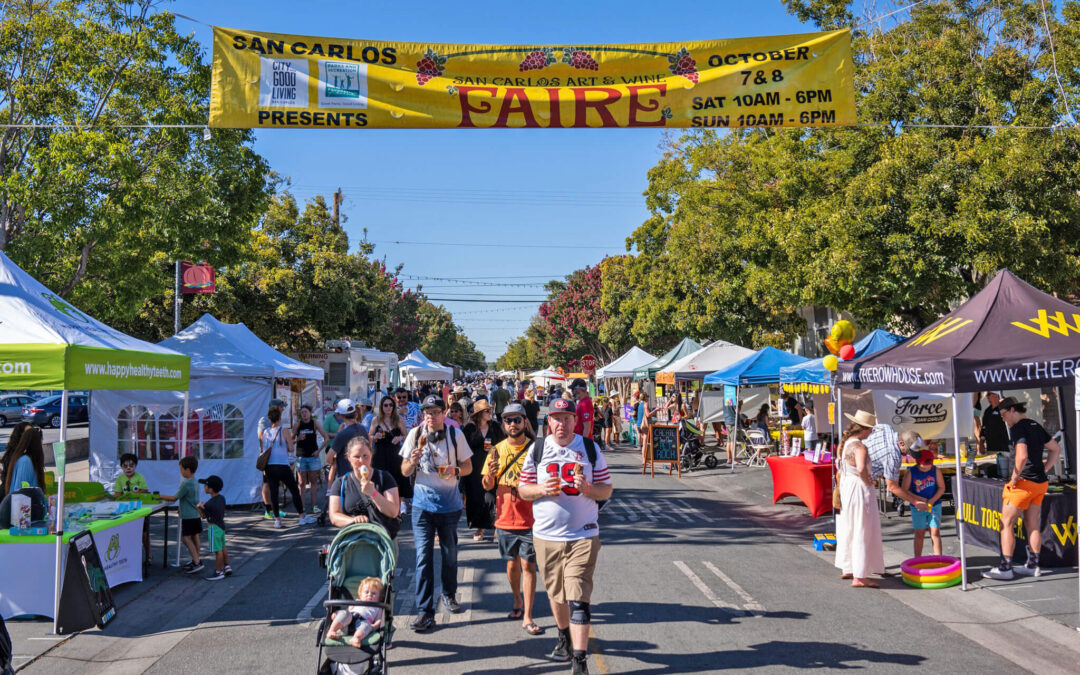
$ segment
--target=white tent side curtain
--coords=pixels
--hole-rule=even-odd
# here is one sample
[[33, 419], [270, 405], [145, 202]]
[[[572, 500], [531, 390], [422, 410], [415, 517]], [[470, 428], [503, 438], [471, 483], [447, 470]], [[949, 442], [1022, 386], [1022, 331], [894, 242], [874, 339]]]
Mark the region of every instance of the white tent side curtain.
[[151, 392], [118, 390], [94, 392], [90, 413], [90, 479], [111, 486], [120, 472], [119, 457], [127, 451], [139, 458], [137, 471], [143, 475], [152, 491], [174, 494], [179, 482], [178, 460], [182, 456], [195, 456], [199, 461], [196, 477], [218, 475], [224, 482], [223, 496], [229, 504], [248, 504], [261, 500], [261, 475], [254, 466], [258, 451], [258, 421], [267, 411], [271, 394], [270, 380], [261, 378], [215, 377], [192, 377], [186, 447], [181, 450], [183, 392]]

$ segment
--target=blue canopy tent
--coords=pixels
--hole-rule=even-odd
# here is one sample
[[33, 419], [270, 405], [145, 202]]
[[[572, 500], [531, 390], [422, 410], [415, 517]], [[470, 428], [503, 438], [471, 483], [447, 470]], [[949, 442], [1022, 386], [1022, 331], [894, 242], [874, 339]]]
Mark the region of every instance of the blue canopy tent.
[[809, 361], [804, 357], [771, 347], [765, 347], [746, 358], [733, 364], [727, 368], [711, 373], [704, 378], [704, 384], [744, 386], [770, 384], [780, 382], [780, 368], [787, 366], [793, 366]]
[[[826, 370], [821, 359], [812, 359], [798, 365], [782, 367], [780, 371], [780, 380], [781, 384], [792, 383], [802, 383], [822, 385], [831, 385], [831, 373]], [[905, 338], [881, 329], [876, 329], [855, 343], [855, 358], [860, 358], [876, 353], [903, 341]]]

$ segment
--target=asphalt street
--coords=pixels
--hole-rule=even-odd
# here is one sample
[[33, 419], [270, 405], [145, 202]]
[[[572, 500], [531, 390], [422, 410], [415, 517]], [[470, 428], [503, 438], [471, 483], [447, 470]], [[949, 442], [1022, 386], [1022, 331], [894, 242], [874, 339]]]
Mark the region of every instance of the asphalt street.
[[[946, 596], [908, 589], [895, 579], [882, 579], [885, 590], [852, 589], [831, 564], [831, 555], [816, 554], [808, 544], [816, 522], [760, 500], [748, 487], [750, 473], [701, 472], [690, 476], [642, 476], [633, 450], [623, 448], [609, 454], [617, 492], [600, 519], [603, 546], [596, 575], [591, 673], [690, 673], [747, 670], [778, 672], [811, 668], [1004, 673], [1026, 671], [983, 636], [994, 632], [974, 632], [977, 642], [955, 617], [945, 624], [934, 616]], [[316, 552], [331, 536], [331, 530], [297, 526], [291, 517], [285, 530], [275, 532], [258, 513], [231, 509], [229, 543], [235, 575], [218, 583], [160, 568], [160, 546], [147, 582], [118, 588], [119, 615], [107, 629], [90, 631], [57, 644], [40, 643], [41, 656], [22, 656], [26, 673], [306, 672], [316, 670], [316, 633], [327, 583]], [[406, 627], [414, 614], [411, 530], [406, 526], [400, 534], [394, 645], [389, 660], [392, 670], [413, 673], [568, 673], [568, 666], [545, 659], [554, 642], [553, 622], [542, 590], [538, 592], [536, 618], [547, 634], [535, 638], [522, 631], [519, 621], [505, 618], [513, 603], [494, 542], [476, 543], [462, 526], [459, 574], [461, 614], [439, 613], [435, 631], [418, 636]]]

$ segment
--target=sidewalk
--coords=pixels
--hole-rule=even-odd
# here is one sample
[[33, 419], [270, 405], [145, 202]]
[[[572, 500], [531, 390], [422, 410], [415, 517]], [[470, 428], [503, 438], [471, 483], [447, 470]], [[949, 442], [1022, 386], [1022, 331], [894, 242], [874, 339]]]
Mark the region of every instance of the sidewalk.
[[[882, 592], [964, 636], [1035, 672], [1073, 672], [1080, 657], [1077, 568], [1060, 568], [1046, 571], [1042, 577], [1006, 582], [983, 579], [980, 572], [997, 563], [998, 553], [966, 542], [969, 591], [962, 591], [959, 586], [937, 591], [923, 591], [907, 587], [897, 576], [880, 580]], [[682, 476], [684, 481], [704, 486], [734, 501], [746, 504], [746, 513], [781, 538], [802, 541], [801, 548], [833, 565], [834, 553], [815, 551], [811, 544], [813, 533], [834, 532], [832, 517], [810, 518], [808, 509], [797, 498], [787, 497], [772, 505], [772, 481], [769, 469], [737, 466], [734, 474], [723, 464], [716, 470], [699, 470]], [[894, 513], [881, 517], [887, 569], [898, 576], [900, 563], [913, 556], [911, 519]], [[956, 521], [950, 508], [942, 528], [943, 554], [959, 557], [959, 541], [956, 534]], [[845, 589], [836, 570], [835, 578], [814, 580], [821, 583], [836, 582], [838, 594]], [[933, 552], [928, 536], [924, 554]]]

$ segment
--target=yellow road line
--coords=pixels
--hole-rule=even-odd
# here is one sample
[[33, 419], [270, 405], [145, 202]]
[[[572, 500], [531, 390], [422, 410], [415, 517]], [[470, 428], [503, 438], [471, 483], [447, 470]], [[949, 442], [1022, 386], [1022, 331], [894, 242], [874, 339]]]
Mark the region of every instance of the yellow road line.
[[602, 654], [600, 653], [598, 645], [598, 639], [591, 625], [590, 626], [589, 634], [590, 642], [590, 647], [593, 654], [594, 660], [599, 673], [605, 675], [610, 672], [610, 671]]

